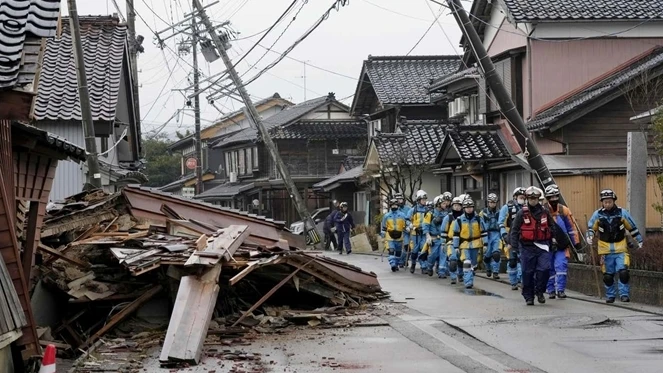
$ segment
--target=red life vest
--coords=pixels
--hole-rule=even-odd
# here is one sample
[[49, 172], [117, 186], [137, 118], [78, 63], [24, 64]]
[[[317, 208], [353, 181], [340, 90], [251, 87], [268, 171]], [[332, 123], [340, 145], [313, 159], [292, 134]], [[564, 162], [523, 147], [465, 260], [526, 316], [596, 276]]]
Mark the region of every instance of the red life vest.
[[541, 217], [541, 221], [537, 221], [531, 213], [528, 206], [524, 206], [522, 210], [523, 212], [523, 224], [522, 222], [520, 237], [521, 241], [526, 241], [530, 242], [537, 241], [547, 241], [552, 239], [552, 232], [549, 225], [547, 215], [544, 211]]

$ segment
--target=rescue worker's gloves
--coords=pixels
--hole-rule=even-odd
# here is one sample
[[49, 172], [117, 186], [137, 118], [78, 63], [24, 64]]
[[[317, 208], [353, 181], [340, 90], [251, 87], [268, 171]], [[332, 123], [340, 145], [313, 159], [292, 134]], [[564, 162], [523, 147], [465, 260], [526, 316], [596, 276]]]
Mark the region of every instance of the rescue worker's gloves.
[[409, 233], [411, 232], [411, 227], [409, 226], [408, 225], [405, 229], [406, 232]]
[[507, 242], [506, 241], [507, 235], [508, 234], [504, 233], [501, 235], [503, 241]]
[[643, 245], [643, 243], [641, 242], [638, 243], [638, 248], [641, 249], [642, 249]]
[[429, 233], [428, 235], [427, 233], [426, 238], [426, 244], [430, 247], [428, 248], [432, 248], [432, 238]]

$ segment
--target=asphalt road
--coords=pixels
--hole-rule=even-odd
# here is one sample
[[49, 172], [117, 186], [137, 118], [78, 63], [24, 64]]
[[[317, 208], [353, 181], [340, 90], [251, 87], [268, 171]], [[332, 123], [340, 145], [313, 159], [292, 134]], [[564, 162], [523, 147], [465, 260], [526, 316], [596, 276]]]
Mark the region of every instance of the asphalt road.
[[[501, 372], [663, 372], [663, 316], [654, 314], [663, 310], [636, 304], [629, 304], [630, 309], [607, 305], [595, 299], [572, 292], [567, 293], [577, 299], [548, 300], [544, 305], [526, 306], [519, 291], [512, 291], [509, 285], [483, 278], [476, 278], [474, 289], [467, 290], [461, 285], [450, 285], [450, 281], [402, 270], [393, 274], [386, 261], [381, 262], [379, 257], [355, 254], [338, 258], [376, 273], [383, 288], [391, 293], [393, 300], [406, 305], [404, 313], [387, 319], [391, 327], [419, 348], [423, 348], [439, 358], [438, 371]], [[413, 364], [411, 360], [409, 372], [431, 372], [430, 368]], [[406, 347], [401, 354], [408, 354], [416, 349]]]

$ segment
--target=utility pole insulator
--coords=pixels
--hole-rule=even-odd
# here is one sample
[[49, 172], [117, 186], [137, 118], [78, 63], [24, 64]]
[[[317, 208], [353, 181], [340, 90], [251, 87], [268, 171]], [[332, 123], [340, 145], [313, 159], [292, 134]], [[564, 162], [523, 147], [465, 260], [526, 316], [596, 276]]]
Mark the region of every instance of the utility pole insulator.
[[245, 105], [247, 111], [249, 115], [247, 119], [254, 124], [258, 131], [260, 136], [272, 158], [288, 192], [292, 198], [296, 208], [305, 226], [305, 234], [308, 233], [309, 228], [315, 231], [318, 237], [321, 237], [313, 220], [300, 193], [291, 177], [289, 172], [268, 132], [262, 122], [261, 118], [254, 105], [235, 68], [226, 51], [230, 45], [226, 34], [224, 34], [224, 40], [217, 34], [216, 29], [205, 12], [199, 0], [193, 0], [194, 6], [199, 12], [199, 15], [227, 69], [228, 73], [233, 81]]

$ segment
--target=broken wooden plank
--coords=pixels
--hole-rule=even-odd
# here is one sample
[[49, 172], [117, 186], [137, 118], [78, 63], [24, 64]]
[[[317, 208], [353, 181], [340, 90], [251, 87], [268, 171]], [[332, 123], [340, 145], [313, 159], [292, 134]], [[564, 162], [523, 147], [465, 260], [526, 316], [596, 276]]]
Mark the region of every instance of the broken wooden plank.
[[[248, 226], [232, 225], [227, 228], [219, 231], [207, 240], [207, 245], [203, 251], [194, 251], [185, 264], [185, 266], [199, 265], [210, 266], [216, 265], [222, 258], [229, 262], [233, 255], [249, 235]], [[219, 254], [219, 257], [206, 257], [210, 253]]]
[[[76, 242], [77, 241], [86, 239], [90, 237], [93, 233], [97, 232], [100, 228], [98, 225], [94, 225], [73, 240], [72, 242]], [[56, 260], [59, 258], [55, 256], [51, 256], [51, 257], [44, 261], [43, 265], [48, 266]], [[62, 250], [59, 250], [59, 253], [64, 254], [67, 250], [71, 248], [72, 246], [71, 244], [67, 244]]]
[[94, 237], [113, 237], [124, 238], [124, 237], [129, 235], [129, 233], [127, 232], [107, 232], [103, 231], [101, 232], [95, 233], [91, 236]]
[[267, 293], [260, 299], [250, 308], [244, 313], [242, 315], [232, 326], [233, 327], [237, 326], [247, 315], [251, 313], [261, 305], [268, 299], [280, 288], [286, 283], [301, 270], [311, 263], [317, 259], [313, 258], [301, 266], [296, 269], [289, 275], [285, 277], [282, 281], [277, 284]]
[[138, 262], [142, 260], [158, 254], [162, 252], [161, 249], [153, 249], [151, 250], [142, 250], [143, 252], [136, 255], [131, 256], [127, 256], [123, 261], [123, 263], [127, 265], [131, 265]]
[[93, 335], [85, 341], [81, 348], [85, 348], [89, 346], [102, 336], [135, 311], [139, 307], [161, 291], [163, 286], [157, 285], [147, 291], [137, 299], [132, 302], [109, 320], [109, 322]]
[[281, 263], [284, 259], [280, 256], [274, 256], [272, 257], [263, 259], [257, 261], [249, 262], [246, 268], [245, 268], [239, 273], [229, 280], [229, 285], [233, 286], [242, 279], [249, 274], [255, 270], [261, 267], [268, 265], [275, 265]]
[[207, 235], [203, 234], [196, 240], [195, 245], [196, 243], [196, 250], [201, 251], [207, 246], [207, 241], [209, 238]]
[[68, 257], [64, 255], [64, 254], [41, 243], [39, 243], [38, 248], [41, 251], [49, 254], [56, 258], [64, 260], [70, 263], [85, 269], [88, 269], [90, 266], [90, 264], [81, 261], [77, 259]]
[[53, 341], [39, 340], [39, 344], [42, 346], [54, 345], [57, 349], [62, 350], [67, 350], [71, 349], [71, 346], [67, 344], [55, 342]]
[[112, 225], [118, 220], [119, 216], [118, 214], [118, 216], [114, 218], [111, 222], [110, 221], [102, 231], [103, 232], [107, 232]]
[[182, 276], [173, 310], [160, 357], [160, 362], [189, 362], [197, 364], [200, 360], [202, 349], [219, 293], [218, 279], [221, 272], [221, 266], [217, 265], [202, 276]]

